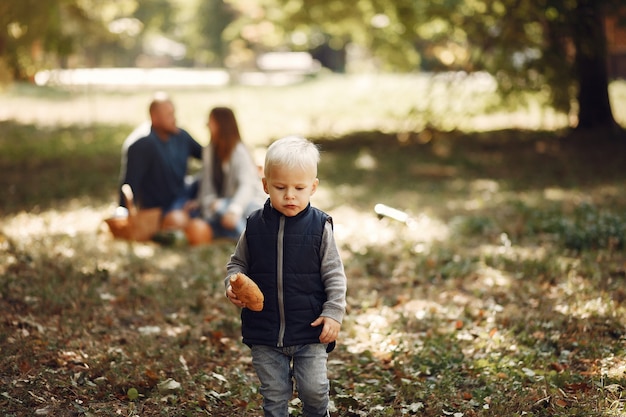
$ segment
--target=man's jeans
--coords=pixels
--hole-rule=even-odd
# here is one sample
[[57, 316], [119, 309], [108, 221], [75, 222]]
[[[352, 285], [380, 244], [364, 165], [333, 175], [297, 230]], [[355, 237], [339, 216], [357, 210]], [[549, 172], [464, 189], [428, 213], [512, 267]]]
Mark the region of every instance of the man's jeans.
[[308, 417], [323, 417], [328, 416], [329, 393], [329, 383], [327, 375], [327, 361], [328, 355], [325, 344], [308, 344], [281, 348], [259, 345], [252, 346], [252, 362], [261, 384], [260, 391], [263, 397], [263, 407], [266, 417], [288, 417], [288, 405], [293, 395], [293, 387], [292, 376], [295, 380], [298, 395], [303, 405], [303, 416]]
[[258, 203], [250, 203], [245, 209], [235, 229], [226, 229], [221, 225], [222, 217], [226, 214], [228, 206], [230, 205], [231, 199], [224, 198], [220, 200], [213, 216], [207, 220], [213, 231], [213, 237], [222, 237], [234, 239], [238, 239], [243, 231], [245, 230], [247, 218], [250, 214], [261, 207]]
[[[183, 209], [187, 202], [196, 198], [198, 193], [199, 187], [199, 181], [193, 177], [187, 176], [185, 179], [185, 185], [183, 190], [181, 194], [167, 207], [163, 208], [163, 216], [173, 210], [179, 210]], [[189, 213], [191, 217], [199, 217], [200, 213], [199, 211], [193, 211], [195, 212]]]

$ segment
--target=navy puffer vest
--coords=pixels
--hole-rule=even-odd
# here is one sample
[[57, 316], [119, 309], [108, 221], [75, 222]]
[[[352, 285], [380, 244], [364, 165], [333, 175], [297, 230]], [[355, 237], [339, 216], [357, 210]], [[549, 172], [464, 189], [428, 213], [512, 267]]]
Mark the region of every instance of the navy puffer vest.
[[258, 344], [281, 347], [303, 344], [318, 343], [322, 326], [314, 327], [310, 325], [321, 313], [326, 297], [320, 274], [321, 258], [320, 251], [325, 223], [331, 221], [328, 215], [310, 205], [296, 216], [288, 217], [273, 209], [268, 199], [263, 208], [251, 214], [248, 219], [245, 233], [249, 252], [248, 274], [259, 286], [265, 297], [264, 307], [261, 312], [254, 312], [248, 309], [242, 309], [242, 328], [243, 342], [248, 345]]

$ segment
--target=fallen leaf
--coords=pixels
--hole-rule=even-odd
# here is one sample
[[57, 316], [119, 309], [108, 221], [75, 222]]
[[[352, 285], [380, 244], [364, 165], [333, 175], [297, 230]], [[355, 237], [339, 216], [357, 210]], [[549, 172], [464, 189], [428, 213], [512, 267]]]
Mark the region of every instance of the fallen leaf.
[[555, 362], [550, 364], [550, 368], [556, 371], [557, 372], [563, 372], [563, 371], [566, 367], [565, 365]]
[[147, 378], [148, 382], [149, 385], [152, 386], [156, 385], [158, 380], [159, 380], [159, 377], [156, 372], [155, 372], [150, 369], [146, 369], [144, 373], [145, 377]]
[[561, 399], [557, 399], [553, 402], [558, 406], [561, 407], [565, 407], [567, 406], [567, 402], [565, 400]]
[[169, 378], [164, 381], [158, 384], [157, 388], [158, 388], [159, 392], [163, 394], [170, 393], [176, 391], [181, 388], [181, 384], [175, 380], [171, 378]]

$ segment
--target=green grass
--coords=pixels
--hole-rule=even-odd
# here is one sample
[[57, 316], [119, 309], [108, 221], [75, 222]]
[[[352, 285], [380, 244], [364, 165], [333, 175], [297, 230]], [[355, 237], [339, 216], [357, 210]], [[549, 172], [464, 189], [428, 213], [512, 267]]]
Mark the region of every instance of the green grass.
[[[567, 118], [544, 107], [542, 96], [527, 96], [514, 102], [526, 104], [515, 109], [509, 108], [492, 92], [490, 86], [461, 78], [442, 78], [430, 79], [423, 75], [390, 74], [344, 75], [325, 74], [303, 83], [282, 87], [255, 87], [235, 86], [168, 90], [176, 104], [178, 122], [205, 144], [208, 140], [206, 122], [210, 108], [219, 105], [231, 105], [237, 114], [244, 140], [251, 145], [265, 145], [270, 140], [289, 133], [297, 133], [322, 137], [342, 136], [357, 131], [409, 132], [422, 131], [425, 126], [431, 126], [439, 130], [490, 131], [511, 127], [536, 130], [554, 130], [568, 126]], [[154, 89], [144, 89], [80, 87], [64, 89], [19, 84], [0, 93], [0, 117], [41, 126], [86, 125], [135, 125], [147, 119], [147, 106]], [[622, 126], [626, 126], [626, 110], [622, 104], [626, 99], [626, 81], [615, 81], [609, 87], [615, 117]]]
[[115, 188], [119, 171], [121, 146], [129, 126], [54, 127], [38, 127], [31, 125], [21, 125], [10, 121], [0, 122], [0, 146], [2, 150], [0, 157], [0, 167], [3, 173], [0, 183], [0, 197], [3, 202], [0, 208], [0, 214], [22, 210], [46, 209], [53, 205], [69, 201], [73, 199], [94, 198], [101, 201], [112, 198], [112, 192]]
[[[337, 349], [328, 363], [335, 416], [455, 415], [472, 416], [616, 416], [625, 415], [626, 280], [626, 199], [625, 144], [596, 137], [572, 137], [546, 130], [443, 131], [432, 129], [385, 131], [377, 121], [374, 130], [354, 129], [351, 133], [311, 131], [323, 152], [319, 173], [321, 183], [313, 203], [331, 213], [349, 281], [348, 312]], [[0, 122], [0, 312], [0, 406], [5, 416], [56, 415], [105, 416], [259, 416], [260, 396], [247, 349], [240, 341], [238, 310], [223, 297], [224, 266], [233, 248], [230, 242], [191, 248], [128, 243], [113, 240], [101, 222], [115, 205], [120, 146], [132, 123], [60, 124]], [[278, 91], [279, 101], [295, 103], [303, 98], [287, 92], [331, 95], [314, 82]], [[408, 225], [374, 215], [373, 206], [380, 202], [407, 211], [413, 218]], [[68, 93], [49, 91], [46, 97], [7, 98], [67, 106]], [[361, 114], [392, 114], [367, 95]], [[332, 120], [350, 120], [349, 110], [336, 111]], [[113, 93], [99, 93], [97, 103], [115, 99]], [[316, 117], [304, 113], [305, 104], [296, 104], [304, 119]], [[291, 415], [301, 415], [296, 401]], [[269, 121], [281, 119], [280, 114], [271, 113]], [[259, 125], [266, 139], [273, 135]], [[236, 90], [219, 94], [244, 95]], [[172, 379], [181, 386], [167, 388]]]

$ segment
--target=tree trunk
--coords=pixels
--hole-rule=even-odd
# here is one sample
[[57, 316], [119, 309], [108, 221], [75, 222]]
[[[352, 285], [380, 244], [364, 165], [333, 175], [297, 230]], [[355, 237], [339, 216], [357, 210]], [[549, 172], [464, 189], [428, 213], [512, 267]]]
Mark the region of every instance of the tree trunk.
[[613, 128], [617, 126], [612, 113], [608, 92], [607, 40], [604, 29], [602, 3], [597, 0], [579, 0], [573, 18], [573, 35], [576, 52], [575, 67], [578, 84], [578, 102], [579, 106], [578, 123], [578, 129]]

